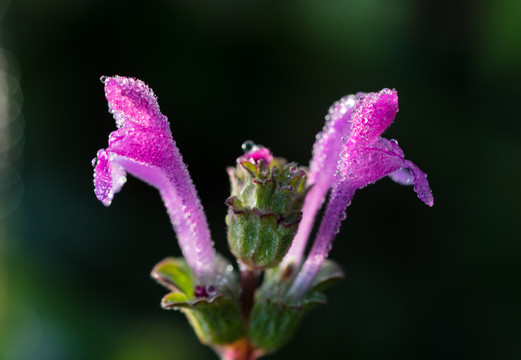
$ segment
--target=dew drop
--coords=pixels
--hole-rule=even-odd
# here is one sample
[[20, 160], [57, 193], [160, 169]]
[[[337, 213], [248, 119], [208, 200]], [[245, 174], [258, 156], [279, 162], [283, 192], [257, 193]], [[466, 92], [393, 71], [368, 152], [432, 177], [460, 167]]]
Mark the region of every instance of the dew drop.
[[104, 75], [100, 77], [100, 79], [101, 83], [105, 83], [107, 80], [107, 76]]
[[95, 167], [97, 163], [97, 158], [96, 157], [92, 159], [91, 163], [93, 167]]
[[101, 150], [98, 150], [97, 154], [97, 158], [101, 160], [106, 160], [108, 158], [106, 153], [104, 149], [99, 149]]
[[249, 140], [246, 140], [241, 146], [241, 147], [245, 154], [255, 149], [257, 146], [253, 141]]

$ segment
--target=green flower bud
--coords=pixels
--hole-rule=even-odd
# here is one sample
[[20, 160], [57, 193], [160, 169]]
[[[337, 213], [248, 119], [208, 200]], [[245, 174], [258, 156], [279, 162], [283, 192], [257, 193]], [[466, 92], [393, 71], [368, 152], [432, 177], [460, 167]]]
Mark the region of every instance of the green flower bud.
[[251, 149], [244, 155], [238, 158], [236, 167], [228, 169], [231, 182], [231, 196], [226, 202], [229, 208], [226, 220], [228, 228], [228, 240], [232, 253], [244, 264], [252, 268], [260, 270], [273, 267], [279, 264], [289, 248], [296, 232], [302, 216], [301, 210], [306, 192], [306, 168], [298, 166], [294, 163], [288, 163], [282, 158], [274, 158], [268, 150], [261, 146], [251, 145]]

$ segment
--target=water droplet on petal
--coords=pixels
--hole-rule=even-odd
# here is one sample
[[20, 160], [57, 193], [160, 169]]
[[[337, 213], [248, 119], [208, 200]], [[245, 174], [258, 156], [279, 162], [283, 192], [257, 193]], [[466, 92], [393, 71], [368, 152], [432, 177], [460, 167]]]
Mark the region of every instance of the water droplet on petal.
[[100, 77], [100, 79], [101, 83], [105, 83], [107, 80], [107, 76], [104, 75]]

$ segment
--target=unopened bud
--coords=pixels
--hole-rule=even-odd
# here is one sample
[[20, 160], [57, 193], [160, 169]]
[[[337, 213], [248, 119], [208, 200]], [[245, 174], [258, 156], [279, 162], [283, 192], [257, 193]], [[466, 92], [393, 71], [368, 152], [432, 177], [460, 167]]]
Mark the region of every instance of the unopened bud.
[[243, 263], [251, 268], [260, 269], [270, 268], [278, 265], [288, 250], [296, 232], [302, 216], [301, 209], [306, 191], [306, 168], [299, 167], [294, 163], [287, 163], [285, 159], [273, 157], [268, 149], [248, 142], [248, 146], [243, 146], [247, 153], [238, 158], [236, 167], [228, 169], [232, 187], [231, 197], [227, 201], [229, 211], [226, 220], [228, 227], [228, 240], [232, 253]]

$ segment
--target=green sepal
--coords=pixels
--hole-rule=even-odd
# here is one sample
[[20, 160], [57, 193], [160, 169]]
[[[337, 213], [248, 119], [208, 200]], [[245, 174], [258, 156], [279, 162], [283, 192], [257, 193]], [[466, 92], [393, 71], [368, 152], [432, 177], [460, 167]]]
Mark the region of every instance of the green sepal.
[[189, 302], [189, 298], [184, 293], [176, 292], [171, 292], [163, 297], [161, 301], [161, 306], [165, 309], [172, 309], [186, 307], [186, 304], [190, 303]]
[[185, 314], [201, 342], [212, 346], [229, 344], [244, 336], [244, 329], [242, 316], [238, 300], [239, 296], [239, 286], [237, 276], [227, 261], [217, 254], [216, 259], [216, 270], [211, 285], [215, 287], [215, 294], [202, 297], [195, 296], [195, 286], [200, 285], [183, 258], [166, 258], [155, 266], [152, 272], [152, 277], [161, 284], [173, 291], [162, 298], [161, 305], [164, 309], [181, 311]]
[[295, 275], [282, 266], [266, 271], [264, 281], [257, 294], [256, 301], [250, 319], [248, 335], [253, 346], [268, 352], [272, 352], [280, 348], [293, 336], [306, 313], [313, 308], [326, 304], [326, 298], [322, 291], [330, 285], [344, 277], [344, 273], [338, 264], [332, 260], [326, 259], [306, 295], [298, 299], [287, 294]]
[[339, 264], [334, 261], [329, 259], [325, 259], [323, 263], [321, 268], [317, 274], [314, 280], [308, 293], [315, 292], [320, 292], [324, 290], [328, 287], [337, 282], [345, 277], [345, 275], [342, 269]]
[[311, 309], [318, 306], [326, 304], [325, 296], [320, 293], [314, 292], [302, 299], [296, 300], [283, 299], [275, 297], [261, 297], [257, 299], [251, 314], [249, 323], [248, 336], [254, 348], [261, 349], [266, 353], [275, 351], [287, 343], [292, 338], [305, 314]]
[[259, 174], [259, 170], [257, 166], [256, 165], [252, 163], [247, 161], [243, 161], [242, 163], [241, 161], [241, 166], [243, 167], [254, 176], [256, 176]]
[[227, 202], [230, 208], [226, 221], [228, 225], [228, 239], [231, 251], [243, 263], [254, 269], [265, 269], [278, 265], [287, 252], [296, 233], [301, 216], [300, 211], [289, 214], [286, 218], [271, 212], [262, 212], [256, 208], [251, 209], [242, 205], [237, 197], [231, 197]]
[[[259, 289], [261, 293], [276, 293], [281, 294], [287, 291], [299, 270], [298, 268], [291, 268], [292, 264], [290, 267], [282, 266], [267, 270], [265, 273], [263, 282], [261, 288]], [[343, 270], [338, 263], [330, 259], [325, 259], [320, 269], [312, 283], [307, 293], [322, 291], [333, 284], [345, 277]]]
[[170, 293], [163, 298], [161, 304], [164, 309], [173, 309], [182, 311], [186, 316], [201, 342], [204, 344], [213, 346], [218, 345], [229, 344], [244, 336], [244, 331], [242, 318], [238, 304], [230, 298], [222, 295], [218, 295], [211, 298], [194, 298], [190, 299], [183, 294], [177, 293]]
[[273, 158], [269, 165], [263, 162], [253, 163], [249, 161], [240, 161], [235, 168], [229, 168], [227, 169], [231, 182], [231, 195], [238, 197], [243, 205], [250, 208], [257, 208], [261, 210], [268, 210], [279, 215], [286, 215], [295, 210], [300, 210], [308, 190], [306, 186], [307, 174], [307, 169], [304, 167], [300, 167], [293, 163], [288, 163], [284, 158]]

